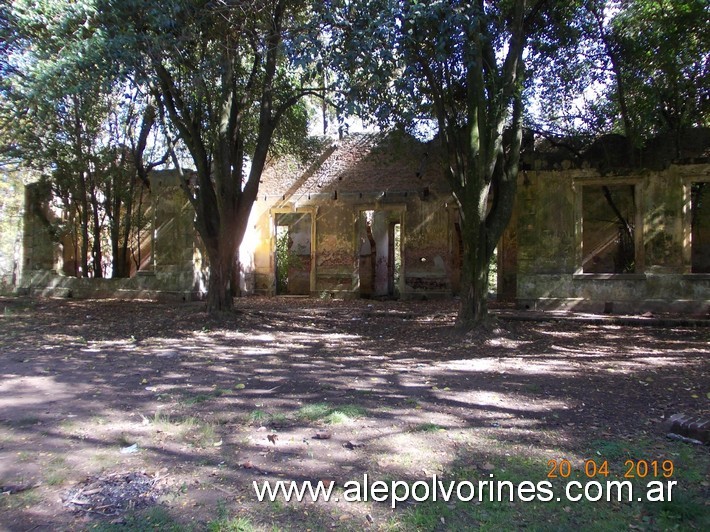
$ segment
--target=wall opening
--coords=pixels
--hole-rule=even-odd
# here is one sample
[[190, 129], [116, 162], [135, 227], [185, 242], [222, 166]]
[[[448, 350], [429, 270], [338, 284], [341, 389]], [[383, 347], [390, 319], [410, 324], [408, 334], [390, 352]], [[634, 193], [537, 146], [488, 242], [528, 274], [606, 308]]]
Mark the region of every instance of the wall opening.
[[311, 251], [311, 226], [312, 222], [310, 213], [287, 213], [285, 214], [277, 214], [275, 220], [275, 250], [274, 254], [276, 295], [310, 295]]
[[390, 298], [399, 297], [399, 287], [402, 269], [401, 236], [401, 222], [398, 213], [386, 210], [366, 210], [360, 212], [359, 223], [359, 276], [360, 296], [366, 298]]
[[499, 257], [498, 247], [496, 247], [489, 261], [488, 276], [488, 293], [490, 298], [497, 298], [498, 290], [498, 255]]
[[390, 225], [389, 237], [388, 266], [390, 271], [388, 271], [388, 295], [395, 297], [399, 297], [399, 285], [402, 261], [401, 252], [401, 224], [398, 222], [392, 222]]
[[691, 184], [691, 273], [710, 273], [710, 182], [695, 182]]
[[461, 274], [463, 266], [463, 239], [458, 210], [456, 211], [454, 224], [453, 239], [451, 247], [452, 252], [451, 253], [452, 260], [451, 267], [451, 286], [453, 295], [460, 295], [461, 278]]
[[583, 253], [582, 268], [584, 273], [609, 273], [622, 274], [635, 273], [637, 268], [636, 245], [636, 212], [635, 187], [632, 183], [622, 185], [588, 185], [582, 187], [582, 245]]

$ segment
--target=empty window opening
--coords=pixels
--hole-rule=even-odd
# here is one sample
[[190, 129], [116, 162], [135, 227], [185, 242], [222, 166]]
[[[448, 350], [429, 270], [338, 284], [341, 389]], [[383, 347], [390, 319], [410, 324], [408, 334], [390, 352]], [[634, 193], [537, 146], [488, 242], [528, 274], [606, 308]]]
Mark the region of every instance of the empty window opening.
[[582, 187], [583, 243], [583, 273], [634, 273], [636, 269], [636, 230], [635, 223], [636, 213], [634, 184], [608, 186], [604, 185], [586, 186]]
[[496, 247], [489, 261], [488, 272], [488, 293], [490, 298], [494, 298], [497, 296], [498, 288], [498, 247]]
[[277, 215], [276, 221], [275, 248], [275, 261], [276, 295], [310, 295], [311, 245], [311, 214], [290, 213]]
[[452, 293], [457, 296], [460, 292], [461, 276], [463, 265], [463, 237], [458, 212], [456, 212], [454, 225], [453, 240], [451, 247], [452, 251], [451, 276], [451, 281]]
[[691, 273], [710, 273], [710, 182], [696, 182], [691, 184]]
[[391, 223], [388, 237], [389, 241], [389, 255], [388, 264], [389, 268], [388, 275], [388, 295], [395, 297], [399, 297], [399, 285], [401, 269], [401, 224], [396, 222]]

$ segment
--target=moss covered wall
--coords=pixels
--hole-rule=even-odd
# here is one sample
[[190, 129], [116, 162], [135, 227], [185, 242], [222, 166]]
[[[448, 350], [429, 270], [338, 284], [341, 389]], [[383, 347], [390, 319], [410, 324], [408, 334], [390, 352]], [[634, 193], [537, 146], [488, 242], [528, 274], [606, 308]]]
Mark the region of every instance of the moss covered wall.
[[[603, 176], [594, 170], [565, 170], [527, 173], [520, 181], [517, 202], [517, 251], [518, 255], [517, 298], [520, 306], [586, 308], [594, 310], [611, 309], [615, 311], [662, 310], [706, 311], [710, 302], [710, 275], [690, 274], [688, 191], [691, 182], [710, 181], [710, 164], [693, 165], [672, 166], [662, 171], [642, 171]], [[582, 271], [583, 213], [581, 197], [583, 187], [631, 183], [635, 186], [636, 215], [634, 221], [636, 237], [636, 268], [633, 274], [589, 274]]]

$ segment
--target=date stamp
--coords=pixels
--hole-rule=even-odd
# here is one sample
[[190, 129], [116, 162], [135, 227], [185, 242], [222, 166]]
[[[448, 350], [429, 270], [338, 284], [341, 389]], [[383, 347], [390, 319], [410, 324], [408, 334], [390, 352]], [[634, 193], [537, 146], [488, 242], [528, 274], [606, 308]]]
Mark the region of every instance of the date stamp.
[[[547, 463], [548, 470], [547, 479], [563, 478], [561, 479], [578, 478], [594, 479], [601, 477], [605, 478], [614, 475], [608, 460], [586, 459], [580, 469], [574, 469], [570, 460], [566, 459], [550, 459]], [[628, 459], [623, 462], [623, 468], [619, 469], [616, 476], [631, 479], [661, 478], [668, 479], [672, 478], [675, 471], [675, 467], [673, 461], [669, 459], [662, 460]]]

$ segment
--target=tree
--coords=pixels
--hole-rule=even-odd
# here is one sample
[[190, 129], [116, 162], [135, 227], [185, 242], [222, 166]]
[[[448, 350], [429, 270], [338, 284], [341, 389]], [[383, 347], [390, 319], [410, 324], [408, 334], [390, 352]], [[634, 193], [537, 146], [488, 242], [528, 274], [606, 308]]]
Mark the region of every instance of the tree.
[[330, 66], [339, 72], [344, 91], [356, 111], [375, 114], [383, 123], [392, 122], [393, 117], [410, 125], [421, 119], [433, 118], [444, 155], [446, 173], [460, 211], [463, 246], [461, 305], [458, 320], [463, 327], [479, 323], [487, 317], [488, 264], [511, 215], [515, 194], [522, 135], [523, 85], [526, 78], [525, 55], [530, 38], [544, 28], [549, 28], [544, 34], [551, 41], [563, 15], [573, 8], [548, 9], [545, 1], [516, 0], [500, 2], [362, 0], [325, 3], [334, 43]]
[[309, 26], [309, 5], [306, 1], [283, 0], [220, 0], [208, 2], [197, 0], [168, 0], [161, 2], [105, 2], [101, 4], [102, 22], [107, 38], [104, 44], [105, 54], [127, 61], [137, 79], [151, 87], [160, 109], [176, 138], [188, 152], [196, 171], [196, 183], [183, 178], [182, 187], [195, 210], [195, 225], [207, 252], [210, 270], [207, 303], [208, 312], [227, 310], [232, 307], [236, 259], [267, 158], [279, 134], [300, 131], [303, 138], [307, 125], [307, 115], [299, 104], [301, 97], [319, 92], [308, 87], [312, 77], [308, 67], [313, 34]]
[[120, 78], [119, 64], [102, 56], [96, 38], [96, 10], [93, 2], [66, 2], [57, 0], [40, 4], [19, 1], [0, 12], [0, 26], [5, 54], [1, 67], [5, 73], [0, 102], [0, 130], [3, 134], [3, 155], [22, 161], [23, 165], [41, 171], [50, 181], [56, 196], [62, 200], [68, 216], [65, 229], [72, 239], [77, 259], [74, 274], [103, 277], [106, 251], [102, 244], [108, 221], [112, 252], [113, 275], [119, 277], [128, 275], [128, 247], [135, 218], [133, 208], [137, 184], [148, 186], [148, 172], [164, 160], [149, 163], [145, 161], [147, 141], [155, 121], [155, 112], [137, 88], [129, 88]]
[[[619, 65], [614, 71], [620, 111], [635, 137], [645, 138], [661, 132], [671, 133], [675, 141], [676, 152], [680, 153], [680, 134], [686, 127], [707, 125], [710, 114], [710, 37], [707, 30], [710, 19], [710, 8], [704, 0], [681, 0], [672, 2], [663, 0], [628, 0], [621, 3], [621, 8], [611, 20], [609, 31], [614, 44], [611, 55], [616, 55], [615, 63]], [[625, 94], [622, 100], [620, 87], [624, 87]]]
[[537, 118], [536, 127], [556, 134], [592, 137], [611, 132], [621, 133], [629, 139], [629, 161], [638, 164], [638, 150], [648, 138], [665, 132], [673, 135], [678, 153], [681, 132], [688, 127], [708, 125], [710, 105], [710, 39], [706, 30], [710, 15], [707, 3], [701, 0], [682, 0], [675, 2], [660, 0], [584, 0], [584, 8], [566, 30], [576, 36], [557, 49], [557, 56], [544, 55], [535, 63], [535, 78], [540, 90], [542, 112]]

